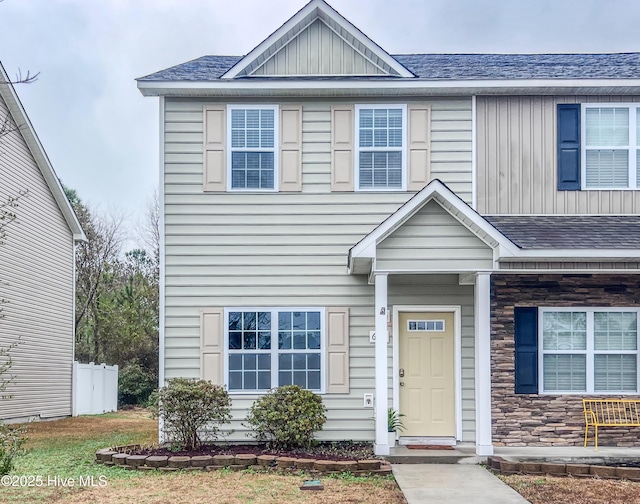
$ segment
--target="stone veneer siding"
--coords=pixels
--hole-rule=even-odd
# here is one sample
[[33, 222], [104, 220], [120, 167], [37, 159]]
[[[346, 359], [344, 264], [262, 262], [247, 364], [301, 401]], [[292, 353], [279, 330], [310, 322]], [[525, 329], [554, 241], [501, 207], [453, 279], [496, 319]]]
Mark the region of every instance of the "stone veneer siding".
[[[583, 395], [543, 395], [514, 393], [514, 307], [548, 306], [567, 307], [640, 307], [640, 274], [616, 275], [581, 275], [577, 274], [555, 275], [551, 274], [525, 275], [493, 274], [491, 284], [491, 342], [492, 396], [492, 430], [494, 446], [563, 446], [582, 445], [584, 438], [584, 419], [582, 403]], [[599, 428], [599, 446], [640, 446], [640, 428]], [[594, 432], [590, 428], [590, 439]]]

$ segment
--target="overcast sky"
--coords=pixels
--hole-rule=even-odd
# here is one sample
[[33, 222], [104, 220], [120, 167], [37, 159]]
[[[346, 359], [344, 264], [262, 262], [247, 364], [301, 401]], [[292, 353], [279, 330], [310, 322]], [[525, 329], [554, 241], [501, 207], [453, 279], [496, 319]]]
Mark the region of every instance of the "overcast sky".
[[[41, 73], [35, 84], [17, 86], [18, 93], [59, 177], [85, 200], [104, 208], [119, 208], [135, 220], [158, 181], [158, 98], [142, 98], [133, 79], [208, 54], [245, 55], [305, 4], [302, 0], [0, 0], [0, 59], [11, 77], [19, 70]], [[640, 1], [631, 0], [330, 0], [330, 4], [389, 53], [464, 53], [627, 52], [640, 51]]]

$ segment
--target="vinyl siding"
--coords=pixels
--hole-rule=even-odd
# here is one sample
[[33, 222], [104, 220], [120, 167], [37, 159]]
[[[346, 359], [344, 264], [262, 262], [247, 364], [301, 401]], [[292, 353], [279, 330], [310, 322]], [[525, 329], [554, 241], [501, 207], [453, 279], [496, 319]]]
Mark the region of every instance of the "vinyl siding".
[[376, 256], [376, 270], [386, 271], [401, 270], [416, 270], [421, 271], [436, 270], [449, 271], [487, 269], [493, 269], [493, 250], [478, 238], [438, 204], [432, 200], [412, 217], [407, 222], [378, 245]]
[[356, 50], [323, 22], [318, 19], [310, 25], [270, 57], [260, 66], [253, 71], [252, 75], [265, 75], [269, 76], [280, 75], [383, 75], [388, 74], [382, 68]]
[[[369, 331], [373, 329], [373, 287], [368, 285], [366, 276], [347, 276], [346, 262], [349, 249], [413, 195], [406, 192], [346, 193], [330, 192], [331, 159], [330, 102], [303, 102], [302, 169], [302, 192], [261, 194], [233, 193], [202, 193], [202, 111], [205, 101], [168, 98], [165, 102], [165, 167], [164, 189], [166, 279], [165, 360], [166, 377], [199, 377], [200, 342], [199, 309], [205, 307], [259, 306], [281, 307], [296, 306], [348, 306], [350, 310], [350, 394], [325, 396], [329, 420], [321, 436], [328, 439], [373, 439], [373, 410], [362, 408], [363, 394], [374, 392], [374, 347], [369, 341]], [[432, 136], [444, 135], [432, 140], [432, 171], [467, 201], [471, 201], [471, 100], [432, 100]], [[255, 396], [235, 396], [233, 400], [235, 438], [245, 439], [241, 420]]]
[[[0, 419], [22, 419], [26, 417], [50, 418], [71, 415], [73, 344], [73, 241], [72, 234], [40, 171], [19, 132], [15, 131], [0, 138], [0, 200], [28, 189], [28, 195], [20, 200], [15, 213], [18, 218], [6, 228], [7, 235], [4, 243], [0, 245], [0, 297], [8, 301], [3, 307], [3, 317], [0, 321], [0, 346], [5, 347], [18, 340], [18, 346], [11, 351], [13, 366], [10, 373], [16, 378], [6, 391], [14, 397], [1, 403]], [[9, 111], [0, 99], [0, 117], [4, 118]]]
[[557, 178], [556, 107], [558, 103], [627, 102], [640, 102], [639, 96], [512, 96], [508, 97], [477, 97], [477, 125], [478, 211], [483, 214], [636, 214], [640, 212], [640, 191], [557, 191]]

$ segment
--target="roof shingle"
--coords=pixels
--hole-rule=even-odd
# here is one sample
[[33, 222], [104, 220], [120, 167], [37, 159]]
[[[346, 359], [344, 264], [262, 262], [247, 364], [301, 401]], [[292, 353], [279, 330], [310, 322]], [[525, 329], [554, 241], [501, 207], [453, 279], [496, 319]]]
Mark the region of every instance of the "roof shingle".
[[485, 219], [520, 248], [527, 249], [640, 249], [640, 216], [635, 215], [623, 216], [572, 216], [560, 215], [538, 216], [508, 215], [485, 216]]
[[[473, 80], [536, 79], [640, 79], [640, 53], [611, 53], [607, 54], [414, 54], [394, 55], [393, 57], [419, 78], [427, 80]], [[140, 78], [139, 81], [212, 81], [220, 78], [224, 73], [241, 60], [242, 56], [204, 56]], [[342, 80], [357, 77], [335, 77]], [[399, 77], [387, 77], [394, 80]]]

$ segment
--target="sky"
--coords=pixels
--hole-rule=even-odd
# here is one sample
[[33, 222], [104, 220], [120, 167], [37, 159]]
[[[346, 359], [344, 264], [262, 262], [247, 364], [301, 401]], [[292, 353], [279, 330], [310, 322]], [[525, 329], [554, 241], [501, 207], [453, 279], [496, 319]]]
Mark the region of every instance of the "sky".
[[[158, 185], [159, 121], [158, 98], [144, 98], [136, 88], [135, 78], [208, 54], [243, 55], [250, 51], [305, 4], [305, 0], [0, 0], [0, 59], [11, 78], [19, 71], [40, 72], [37, 82], [17, 86], [17, 92], [60, 179], [94, 207], [123, 213], [134, 225], [139, 220], [148, 199]], [[331, 5], [389, 53], [514, 53], [625, 52], [640, 51], [640, 1], [628, 0], [328, 0]]]

